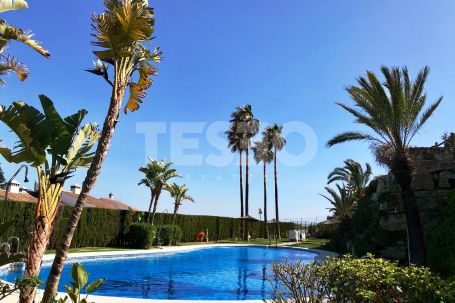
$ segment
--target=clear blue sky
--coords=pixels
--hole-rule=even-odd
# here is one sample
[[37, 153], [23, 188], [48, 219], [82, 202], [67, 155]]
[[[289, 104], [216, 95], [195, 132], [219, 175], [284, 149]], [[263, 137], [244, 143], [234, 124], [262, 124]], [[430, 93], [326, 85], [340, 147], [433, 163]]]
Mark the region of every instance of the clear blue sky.
[[[186, 1], [159, 0], [150, 2], [156, 13], [156, 44], [162, 48], [166, 59], [159, 66], [159, 74], [141, 111], [121, 117], [109, 155], [93, 194], [102, 197], [113, 191], [116, 198], [144, 210], [150, 197], [147, 189], [136, 186], [141, 174], [136, 169], [145, 163], [145, 136], [135, 130], [138, 122], [165, 122], [168, 126], [174, 122], [202, 122], [208, 125], [216, 121], [226, 121], [236, 106], [251, 102], [257, 117], [263, 121], [283, 123], [298, 121], [308, 124], [316, 133], [318, 146], [315, 157], [305, 165], [297, 167], [279, 164], [281, 218], [312, 218], [326, 216], [328, 204], [317, 194], [323, 192], [328, 172], [347, 158], [374, 163], [368, 148], [364, 144], [354, 143], [327, 149], [324, 142], [339, 131], [357, 128], [351, 116], [336, 106], [335, 101], [350, 102], [344, 88], [369, 69], [377, 72], [381, 65], [407, 65], [413, 75], [426, 64], [432, 68], [427, 87], [429, 101], [444, 94], [444, 102], [414, 142], [418, 145], [432, 145], [446, 131], [454, 130], [453, 117], [455, 110], [455, 28], [453, 24], [455, 1], [285, 1], [214, 1], [206, 0]], [[42, 1], [30, 0], [30, 9], [2, 14], [9, 22], [32, 30], [51, 52], [51, 60], [46, 60], [19, 44], [8, 49], [29, 66], [32, 75], [23, 83], [10, 76], [7, 88], [1, 88], [1, 104], [7, 104], [16, 99], [38, 105], [37, 95], [43, 93], [49, 96], [63, 113], [69, 114], [82, 107], [89, 110], [88, 121], [103, 122], [109, 95], [109, 87], [100, 79], [84, 71], [92, 62], [90, 30], [90, 14], [102, 10], [102, 1]], [[221, 168], [206, 164], [194, 166], [177, 165], [196, 200], [195, 204], [182, 206], [182, 213], [238, 216], [239, 212], [237, 166], [237, 161]], [[253, 166], [251, 180], [251, 213], [255, 214], [262, 205], [262, 168]], [[199, 138], [199, 148], [188, 152], [206, 157], [220, 152], [208, 143], [204, 134], [188, 134], [188, 138]], [[288, 137], [287, 152], [297, 154], [304, 150], [306, 143], [301, 136], [294, 134]], [[169, 132], [158, 139], [159, 158], [169, 159]], [[164, 194], [159, 210], [171, 209], [171, 200]], [[85, 172], [81, 170], [69, 183], [82, 183]], [[13, 138], [1, 125], [0, 134], [10, 144]], [[8, 177], [16, 168], [0, 160]], [[269, 178], [269, 206], [272, 211], [273, 186]], [[382, 173], [383, 169], [375, 166], [374, 173]]]

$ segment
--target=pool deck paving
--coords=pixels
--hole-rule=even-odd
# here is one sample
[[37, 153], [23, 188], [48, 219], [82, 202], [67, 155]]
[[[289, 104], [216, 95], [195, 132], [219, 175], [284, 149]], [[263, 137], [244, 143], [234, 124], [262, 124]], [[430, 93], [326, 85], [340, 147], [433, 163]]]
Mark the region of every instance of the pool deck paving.
[[[167, 247], [155, 248], [147, 250], [108, 251], [93, 252], [73, 253], [69, 254], [68, 258], [100, 257], [104, 256], [108, 257], [141, 254], [141, 255], [148, 254], [164, 253], [188, 251], [211, 247], [242, 246], [264, 246], [266, 245], [248, 244], [237, 244], [233, 243], [225, 244], [219, 243], [221, 244], [205, 244]], [[90, 295], [88, 299], [89, 302], [102, 303], [189, 303], [196, 302], [201, 303], [206, 302], [217, 302], [232, 303], [236, 302], [255, 303], [264, 302], [261, 300], [209, 300], [175, 300], [153, 299], [126, 298], [120, 297], [114, 297]], [[294, 247], [292, 248], [313, 251], [319, 253], [319, 255], [316, 261], [322, 260], [329, 256], [336, 256], [336, 254], [331, 252], [313, 249], [309, 249], [298, 247]], [[14, 294], [1, 301], [5, 303], [18, 303], [18, 294]], [[43, 261], [53, 260], [54, 254], [44, 255]], [[284, 242], [277, 245], [281, 247], [286, 247], [296, 242]], [[39, 300], [42, 295], [42, 290], [39, 290], [36, 302], [41, 302]], [[65, 297], [65, 293], [59, 293], [58, 297]]]

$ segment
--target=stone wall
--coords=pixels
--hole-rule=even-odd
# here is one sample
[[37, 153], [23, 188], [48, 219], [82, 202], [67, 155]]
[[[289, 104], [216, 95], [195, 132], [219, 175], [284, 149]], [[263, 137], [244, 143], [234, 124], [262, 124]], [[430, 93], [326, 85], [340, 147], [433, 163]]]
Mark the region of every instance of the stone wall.
[[416, 173], [412, 185], [412, 189], [415, 191], [430, 191], [440, 189], [449, 189], [454, 187], [455, 175], [455, 152], [453, 146], [445, 146], [443, 147], [420, 147], [411, 149], [411, 155], [414, 161], [416, 169]]

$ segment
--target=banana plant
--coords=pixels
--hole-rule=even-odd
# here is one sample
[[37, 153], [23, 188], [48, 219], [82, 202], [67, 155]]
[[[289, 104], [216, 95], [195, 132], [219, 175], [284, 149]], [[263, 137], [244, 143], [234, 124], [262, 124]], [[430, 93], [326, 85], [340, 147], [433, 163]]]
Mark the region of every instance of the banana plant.
[[[58, 205], [63, 187], [65, 182], [78, 167], [87, 167], [91, 162], [94, 155], [91, 148], [98, 142], [99, 134], [96, 124], [88, 123], [81, 127], [82, 122], [87, 113], [87, 110], [80, 110], [75, 114], [62, 118], [55, 108], [52, 101], [44, 95], [39, 95], [43, 112], [23, 102], [14, 102], [7, 108], [0, 106], [0, 120], [17, 136], [18, 141], [13, 148], [0, 147], [0, 153], [9, 163], [26, 163], [36, 169], [38, 182], [38, 200], [30, 243], [27, 250], [26, 263], [24, 277], [29, 278], [38, 276], [41, 266], [41, 262], [50, 238], [58, 209]], [[21, 297], [27, 292], [33, 296], [37, 288], [29, 288], [21, 292]]]
[[[88, 281], [88, 273], [84, 267], [79, 263], [75, 263], [72, 265], [71, 274], [72, 282], [69, 283], [72, 285], [65, 285], [65, 287], [67, 294], [62, 300], [62, 298], [58, 299], [57, 303], [67, 303], [68, 301], [74, 303], [88, 303], [88, 294], [90, 294], [102, 286], [106, 279], [99, 279], [87, 285]], [[85, 289], [86, 296], [82, 298], [81, 292]]]
[[[13, 56], [4, 53], [8, 44], [13, 40], [20, 42], [33, 49], [41, 55], [49, 59], [50, 54], [41, 44], [41, 43], [33, 39], [33, 33], [25, 31], [13, 25], [8, 25], [6, 21], [0, 18], [0, 60], [0, 76], [8, 75], [9, 73], [14, 72], [22, 82], [24, 80], [29, 76], [29, 69], [23, 64], [18, 61], [18, 59]], [[8, 11], [28, 8], [27, 2], [23, 0], [0, 0], [0, 13]], [[5, 85], [5, 81], [0, 78], [0, 85]]]

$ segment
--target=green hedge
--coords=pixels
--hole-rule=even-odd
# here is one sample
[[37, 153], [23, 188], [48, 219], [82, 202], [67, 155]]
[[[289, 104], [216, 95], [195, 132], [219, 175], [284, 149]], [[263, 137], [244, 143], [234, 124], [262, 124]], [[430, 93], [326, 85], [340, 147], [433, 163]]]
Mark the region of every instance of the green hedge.
[[[127, 247], [128, 245], [126, 237], [130, 224], [144, 222], [147, 214], [143, 212], [123, 211], [94, 208], [85, 208], [82, 213], [79, 225], [73, 238], [72, 247], [104, 247], [108, 246], [119, 247]], [[213, 216], [183, 215], [178, 215], [175, 223], [182, 229], [181, 242], [193, 242], [200, 231], [208, 232], [209, 239], [214, 241], [241, 238], [240, 228], [241, 220], [233, 218]], [[29, 238], [34, 218], [36, 204], [31, 203], [8, 201], [5, 221], [14, 221], [14, 225], [4, 237], [19, 236], [22, 248]], [[58, 223], [51, 240], [49, 248], [55, 248], [57, 240], [61, 238], [72, 210], [71, 206], [62, 206]], [[263, 225], [259, 222], [250, 222], [250, 233], [253, 238], [258, 237], [263, 233]], [[172, 214], [165, 214], [157, 213], [155, 221], [157, 225], [172, 224]], [[294, 228], [294, 223], [282, 223], [281, 228], [282, 237], [286, 237], [287, 231]], [[0, 201], [0, 211], [3, 212], [4, 201]]]

